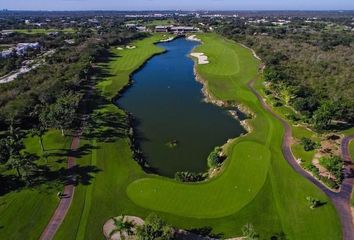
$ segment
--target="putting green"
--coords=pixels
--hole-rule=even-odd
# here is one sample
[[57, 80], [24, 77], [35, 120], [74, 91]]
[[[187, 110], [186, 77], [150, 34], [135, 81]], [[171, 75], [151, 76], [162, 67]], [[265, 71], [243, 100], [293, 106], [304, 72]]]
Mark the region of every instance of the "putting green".
[[210, 182], [195, 184], [182, 184], [174, 181], [163, 179], [146, 178], [138, 180], [129, 185], [127, 192], [129, 197], [137, 204], [143, 207], [158, 211], [171, 213], [182, 216], [200, 218], [214, 218], [229, 215], [239, 210], [254, 198], [262, 187], [266, 179], [270, 161], [270, 152], [266, 147], [254, 142], [241, 142], [235, 146], [230, 157], [229, 165], [221, 176]]

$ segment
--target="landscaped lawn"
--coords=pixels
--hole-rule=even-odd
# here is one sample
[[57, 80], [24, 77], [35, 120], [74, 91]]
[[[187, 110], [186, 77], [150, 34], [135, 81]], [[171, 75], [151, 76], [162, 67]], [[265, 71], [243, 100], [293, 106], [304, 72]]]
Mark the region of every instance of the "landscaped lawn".
[[[48, 182], [32, 188], [27, 188], [23, 190], [13, 191], [2, 196], [0, 196], [0, 239], [38, 239], [53, 213], [58, 203], [57, 192], [63, 190], [63, 185], [55, 182]], [[62, 137], [59, 131], [50, 130], [44, 137], [44, 146], [45, 148], [51, 156], [48, 157], [48, 165], [53, 171], [66, 167], [66, 157], [57, 156], [66, 151], [70, 142], [70, 138], [66, 138]], [[38, 137], [27, 137], [24, 142], [27, 151], [42, 157], [39, 143], [38, 142]], [[42, 158], [37, 162], [40, 164], [44, 164], [45, 160]], [[3, 174], [10, 174], [15, 173], [12, 171], [7, 171]]]
[[[240, 236], [242, 226], [248, 223], [252, 223], [262, 239], [268, 239], [277, 233], [284, 232], [289, 239], [341, 239], [341, 228], [338, 217], [333, 206], [327, 197], [311, 183], [296, 173], [289, 165], [283, 157], [281, 146], [284, 131], [282, 125], [263, 109], [256, 97], [247, 86], [248, 81], [257, 78], [258, 62], [252, 55], [250, 51], [235, 43], [224, 39], [214, 34], [200, 35], [204, 44], [199, 46], [195, 51], [205, 53], [209, 58], [210, 64], [197, 66], [198, 73], [206, 80], [208, 89], [215, 98], [242, 103], [255, 113], [256, 117], [248, 121], [252, 128], [252, 132], [230, 143], [227, 151], [228, 155], [222, 174], [209, 182], [190, 184], [177, 183], [173, 180], [144, 173], [138, 164], [133, 160], [126, 122], [126, 114], [111, 103], [111, 99], [129, 82], [129, 76], [151, 56], [163, 50], [152, 44], [162, 36], [157, 36], [132, 43], [137, 49], [112, 50], [113, 55], [109, 62], [100, 65], [108, 76], [98, 83], [99, 95], [105, 98], [91, 117], [97, 128], [82, 144], [90, 143], [92, 150], [77, 161], [84, 165], [92, 165], [98, 167], [98, 172], [94, 174], [87, 185], [79, 186], [76, 190], [74, 201], [66, 218], [55, 239], [102, 239], [102, 225], [111, 217], [125, 214], [143, 217], [154, 211], [176, 228], [201, 228], [210, 227], [214, 233], [222, 233], [224, 237]], [[311, 210], [306, 199], [308, 195], [327, 203], [319, 208]], [[117, 124], [116, 128], [109, 128], [113, 124]], [[262, 80], [258, 78], [257, 87]]]
[[[353, 139], [350, 143], [349, 147], [351, 158], [354, 164], [354, 141]], [[354, 207], [354, 191], [353, 189], [351, 203]]]

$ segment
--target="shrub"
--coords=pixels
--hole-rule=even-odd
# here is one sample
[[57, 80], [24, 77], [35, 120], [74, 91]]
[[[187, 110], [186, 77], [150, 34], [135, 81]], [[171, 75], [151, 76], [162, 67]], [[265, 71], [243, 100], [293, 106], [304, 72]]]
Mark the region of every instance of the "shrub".
[[277, 101], [273, 103], [273, 107], [280, 107], [284, 105], [279, 101]]
[[177, 181], [186, 182], [199, 182], [205, 180], [207, 177], [207, 173], [199, 173], [189, 172], [185, 171], [187, 172], [176, 172], [175, 177], [175, 178]]
[[294, 114], [292, 112], [291, 114], [287, 114], [286, 117], [290, 120], [296, 122], [300, 120], [301, 119]]
[[308, 201], [309, 205], [310, 208], [313, 209], [319, 207], [321, 203], [320, 200], [316, 199], [312, 197], [309, 196], [305, 199]]
[[301, 140], [301, 144], [303, 145], [305, 151], [311, 151], [317, 148], [318, 148], [318, 144], [310, 139], [310, 138], [303, 137]]
[[307, 170], [311, 172], [314, 176], [318, 177], [319, 175], [319, 169], [310, 162], [307, 162], [303, 164], [303, 167]]
[[324, 167], [334, 175], [338, 182], [341, 182], [343, 178], [342, 167], [343, 169], [343, 162], [341, 158], [337, 156], [332, 156], [334, 157], [321, 157], [320, 160], [320, 164]]
[[216, 167], [221, 164], [223, 159], [220, 155], [220, 154], [222, 150], [222, 148], [218, 147], [216, 147], [210, 154], [208, 157], [208, 166], [211, 168]]
[[264, 93], [267, 95], [271, 95], [272, 93], [269, 89], [265, 89], [267, 90], [264, 90]]
[[154, 214], [150, 214], [145, 220], [145, 224], [137, 229], [137, 236], [136, 236], [138, 240], [157, 240], [155, 239], [164, 240], [168, 240], [173, 239], [173, 230], [170, 226], [166, 224], [166, 222], [161, 219], [156, 215]]
[[333, 180], [333, 179], [321, 176], [318, 178], [326, 185], [330, 188], [333, 189], [338, 189], [339, 187], [338, 183]]

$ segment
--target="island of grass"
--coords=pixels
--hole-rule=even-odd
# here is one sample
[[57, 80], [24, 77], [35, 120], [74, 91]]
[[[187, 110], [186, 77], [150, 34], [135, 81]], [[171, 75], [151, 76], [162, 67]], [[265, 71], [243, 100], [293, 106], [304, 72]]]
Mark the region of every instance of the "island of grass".
[[[130, 75], [152, 56], [164, 51], [153, 44], [161, 39], [161, 34], [132, 43], [137, 49], [119, 50], [113, 47], [111, 57], [100, 66], [105, 77], [97, 83], [97, 95], [93, 100], [95, 109], [91, 117], [92, 125], [96, 127], [93, 134], [85, 134], [81, 143], [93, 145], [92, 151], [77, 161], [83, 164], [96, 166], [100, 170], [91, 180], [90, 184], [77, 187], [73, 203], [55, 239], [102, 239], [102, 226], [111, 216], [130, 215], [144, 218], [152, 212], [156, 212], [170, 224], [177, 228], [186, 229], [209, 229], [212, 234], [220, 234], [224, 237], [242, 236], [241, 227], [251, 223], [262, 238], [267, 239], [283, 232], [289, 239], [341, 239], [341, 228], [336, 211], [326, 195], [305, 179], [296, 173], [284, 159], [281, 148], [284, 130], [282, 124], [263, 108], [257, 98], [247, 86], [248, 82], [258, 77], [258, 60], [254, 58], [249, 50], [234, 42], [226, 40], [215, 34], [202, 34], [198, 36], [204, 42], [195, 51], [205, 53], [209, 58], [210, 64], [196, 66], [197, 73], [204, 83], [210, 96], [218, 100], [233, 102], [247, 107], [255, 117], [247, 121], [252, 131], [248, 134], [230, 142], [224, 150], [227, 157], [223, 165], [221, 174], [211, 180], [200, 183], [183, 183], [144, 172], [139, 164], [134, 159], [126, 114], [110, 101], [129, 83]], [[308, 205], [308, 196], [325, 203], [323, 206], [312, 210]], [[113, 137], [107, 120], [119, 127]]]
[[171, 140], [167, 142], [166, 145], [168, 148], [173, 149], [177, 147], [178, 147], [179, 143], [177, 140]]

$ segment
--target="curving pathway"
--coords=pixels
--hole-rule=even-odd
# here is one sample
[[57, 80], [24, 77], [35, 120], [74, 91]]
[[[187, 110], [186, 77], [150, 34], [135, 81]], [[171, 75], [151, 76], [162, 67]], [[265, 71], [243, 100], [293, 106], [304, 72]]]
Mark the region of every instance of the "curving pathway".
[[341, 145], [341, 153], [345, 163], [344, 174], [344, 179], [339, 192], [334, 192], [322, 184], [322, 183], [307, 172], [299, 165], [294, 156], [291, 149], [292, 131], [290, 126], [287, 121], [286, 121], [275, 113], [270, 106], [267, 105], [261, 96], [253, 86], [254, 80], [253, 80], [248, 83], [248, 86], [251, 90], [257, 97], [260, 102], [264, 108], [283, 124], [285, 131], [282, 146], [282, 150], [285, 158], [295, 171], [310, 181], [323, 191], [332, 201], [339, 215], [341, 222], [342, 228], [343, 240], [354, 240], [354, 227], [350, 204], [350, 200], [353, 186], [353, 182], [354, 178], [351, 168], [352, 164], [351, 159], [349, 152], [349, 142], [354, 139], [354, 135], [347, 137], [343, 138]]
[[[49, 240], [53, 239], [55, 234], [59, 228], [65, 217], [69, 209], [74, 196], [75, 188], [75, 179], [73, 175], [69, 181], [69, 183], [65, 186], [63, 194], [64, 195], [60, 200], [58, 206], [48, 224], [41, 235], [40, 240]], [[77, 150], [79, 146], [80, 134], [76, 134], [73, 138], [71, 144], [70, 151], [73, 152]], [[70, 154], [67, 159], [67, 169], [72, 169], [75, 165], [75, 157]]]

